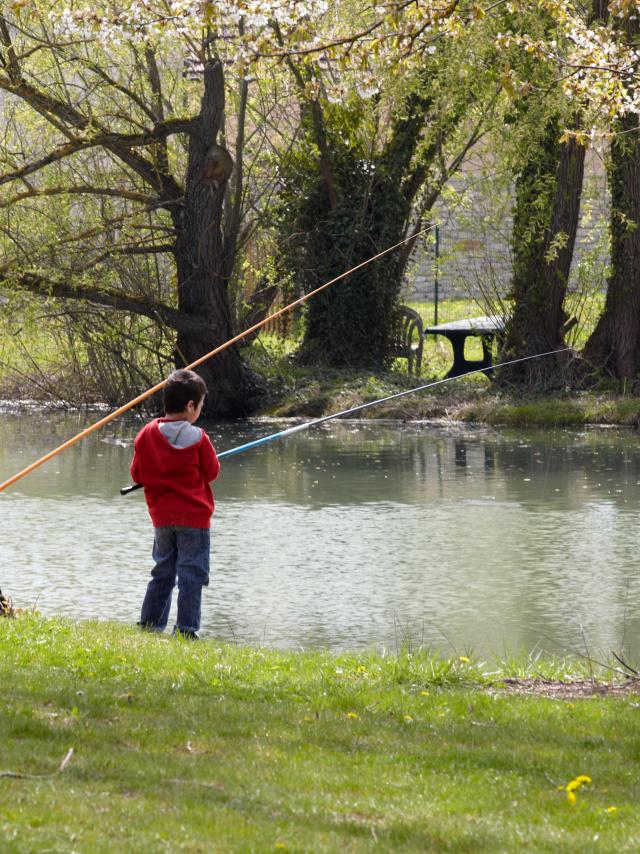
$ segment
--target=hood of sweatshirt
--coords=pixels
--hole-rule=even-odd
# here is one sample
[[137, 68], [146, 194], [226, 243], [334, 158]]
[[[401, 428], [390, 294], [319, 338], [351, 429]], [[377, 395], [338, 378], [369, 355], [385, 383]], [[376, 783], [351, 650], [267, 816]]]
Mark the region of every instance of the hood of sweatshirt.
[[174, 475], [183, 476], [186, 468], [197, 465], [200, 446], [203, 440], [204, 434], [200, 428], [193, 428], [198, 434], [197, 440], [186, 447], [174, 446], [164, 432], [162, 428], [169, 424], [176, 424], [180, 422], [164, 422], [158, 419], [148, 424], [141, 437], [144, 444], [147, 459], [160, 477]]
[[201, 441], [202, 437], [202, 430], [196, 427], [187, 420], [168, 420], [158, 419], [159, 430], [172, 446], [179, 448], [186, 448]]

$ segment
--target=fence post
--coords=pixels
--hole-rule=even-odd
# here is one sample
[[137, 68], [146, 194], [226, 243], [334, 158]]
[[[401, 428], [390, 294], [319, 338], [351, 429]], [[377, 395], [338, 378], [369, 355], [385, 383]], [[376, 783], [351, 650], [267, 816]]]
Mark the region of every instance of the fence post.
[[439, 277], [438, 273], [439, 263], [439, 245], [440, 233], [439, 226], [435, 225], [435, 259], [434, 282], [435, 289], [434, 300], [434, 325], [438, 326], [438, 314], [439, 292]]

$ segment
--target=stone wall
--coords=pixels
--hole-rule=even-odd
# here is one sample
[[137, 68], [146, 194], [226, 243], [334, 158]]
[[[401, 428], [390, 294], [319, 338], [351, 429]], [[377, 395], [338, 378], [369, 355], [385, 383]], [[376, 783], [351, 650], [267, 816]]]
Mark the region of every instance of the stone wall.
[[[481, 162], [471, 162], [445, 192], [434, 209], [434, 221], [439, 223], [440, 260], [438, 265], [439, 299], [464, 298], [475, 299], [483, 310], [492, 308], [508, 293], [512, 269], [511, 238], [514, 189], [509, 177], [490, 172]], [[608, 233], [609, 199], [602, 154], [590, 151], [587, 155], [580, 221], [570, 281], [570, 289], [603, 289], [606, 284], [606, 269], [608, 261]], [[416, 248], [403, 293], [403, 300], [434, 301], [435, 287], [434, 240], [431, 235]]]

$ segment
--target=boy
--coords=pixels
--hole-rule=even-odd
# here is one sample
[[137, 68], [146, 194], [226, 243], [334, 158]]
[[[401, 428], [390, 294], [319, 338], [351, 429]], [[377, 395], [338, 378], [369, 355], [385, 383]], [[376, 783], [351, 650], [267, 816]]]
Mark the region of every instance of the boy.
[[195, 640], [200, 626], [202, 587], [209, 583], [210, 522], [214, 507], [213, 494], [209, 482], [217, 478], [220, 466], [215, 450], [205, 431], [192, 425], [200, 415], [207, 390], [203, 379], [191, 370], [175, 370], [168, 378], [164, 388], [165, 417], [149, 422], [136, 437], [130, 472], [135, 482], [143, 484], [146, 501], [155, 531], [153, 550], [154, 566], [142, 606], [140, 626], [162, 632], [167, 626], [173, 588], [178, 577], [177, 621], [173, 632]]

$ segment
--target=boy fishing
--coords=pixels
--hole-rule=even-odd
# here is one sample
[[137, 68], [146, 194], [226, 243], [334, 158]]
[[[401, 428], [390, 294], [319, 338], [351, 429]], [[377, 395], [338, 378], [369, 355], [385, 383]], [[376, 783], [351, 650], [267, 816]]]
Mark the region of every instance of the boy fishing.
[[143, 484], [145, 497], [154, 528], [153, 558], [155, 563], [142, 606], [140, 624], [143, 628], [162, 631], [166, 628], [176, 579], [178, 584], [177, 618], [173, 633], [197, 640], [200, 625], [202, 588], [209, 583], [210, 523], [215, 503], [209, 483], [217, 478], [220, 466], [215, 450], [205, 430], [193, 426], [201, 412], [207, 390], [203, 379], [192, 370], [175, 370], [167, 379], [163, 392], [165, 416], [148, 423], [136, 437], [130, 472], [135, 482]]

